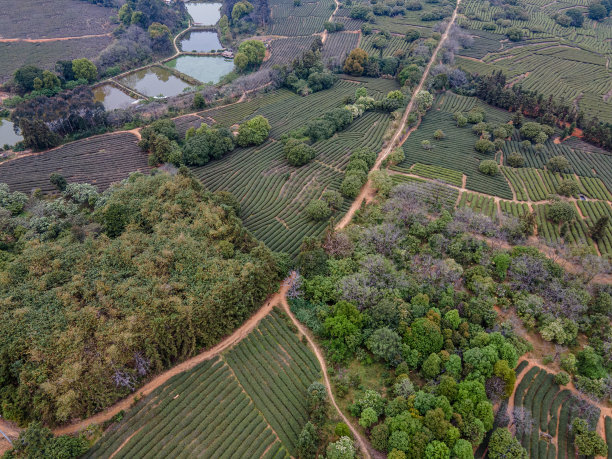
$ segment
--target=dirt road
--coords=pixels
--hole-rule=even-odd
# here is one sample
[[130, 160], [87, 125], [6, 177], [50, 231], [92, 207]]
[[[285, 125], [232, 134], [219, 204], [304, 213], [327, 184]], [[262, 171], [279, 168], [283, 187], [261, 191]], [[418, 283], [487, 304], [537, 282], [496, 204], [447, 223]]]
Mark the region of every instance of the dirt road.
[[53, 38], [32, 39], [22, 38], [0, 38], [0, 43], [12, 43], [16, 42], [35, 43], [41, 43], [63, 41], [74, 40], [91, 38], [95, 38], [106, 37], [111, 36], [111, 33], [107, 33], [103, 34], [88, 35], [78, 36], [65, 37]]

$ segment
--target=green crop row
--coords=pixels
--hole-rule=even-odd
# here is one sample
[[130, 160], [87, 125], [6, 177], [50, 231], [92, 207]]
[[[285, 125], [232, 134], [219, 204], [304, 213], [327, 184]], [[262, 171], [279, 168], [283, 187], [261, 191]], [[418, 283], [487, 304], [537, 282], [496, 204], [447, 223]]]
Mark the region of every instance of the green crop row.
[[530, 212], [529, 206], [525, 203], [517, 203], [509, 201], [500, 200], [500, 206], [502, 213], [510, 216], [517, 217], [521, 217], [529, 214]]
[[461, 198], [459, 202], [458, 207], [468, 207], [477, 212], [482, 213], [494, 219], [497, 214], [497, 207], [494, 198], [467, 192], [462, 192]]
[[424, 177], [438, 180], [458, 187], [462, 187], [463, 174], [457, 171], [439, 166], [416, 163], [411, 169], [414, 174]]

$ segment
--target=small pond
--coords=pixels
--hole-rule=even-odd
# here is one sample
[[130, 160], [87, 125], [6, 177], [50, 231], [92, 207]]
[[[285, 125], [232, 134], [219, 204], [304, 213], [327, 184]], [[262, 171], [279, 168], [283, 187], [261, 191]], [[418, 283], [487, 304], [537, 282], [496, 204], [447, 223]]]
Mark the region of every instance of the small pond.
[[216, 32], [206, 31], [193, 31], [191, 32], [187, 32], [181, 40], [180, 47], [184, 52], [202, 52], [206, 53], [222, 49], [223, 47], [219, 40]]
[[14, 123], [11, 122], [5, 119], [0, 119], [0, 147], [4, 147], [5, 145], [13, 146], [24, 138], [20, 135], [15, 133], [14, 128]]
[[151, 97], [171, 97], [182, 93], [187, 88], [192, 86], [176, 76], [169, 70], [165, 68], [156, 66], [149, 68], [143, 69], [128, 75], [118, 80], [122, 84], [132, 89], [141, 94]]
[[223, 76], [229, 73], [233, 70], [234, 66], [233, 60], [224, 58], [219, 56], [195, 56], [183, 55], [166, 63], [169, 67], [177, 69], [179, 71], [204, 83], [216, 83], [220, 81]]
[[193, 2], [189, 2], [184, 5], [186, 5], [187, 11], [193, 20], [194, 24], [201, 25], [215, 25], [221, 17], [220, 9], [223, 3], [211, 3]]
[[101, 102], [107, 111], [129, 107], [134, 102], [137, 100], [115, 87], [109, 84], [105, 84], [98, 87], [93, 90], [94, 94], [94, 98], [96, 102]]

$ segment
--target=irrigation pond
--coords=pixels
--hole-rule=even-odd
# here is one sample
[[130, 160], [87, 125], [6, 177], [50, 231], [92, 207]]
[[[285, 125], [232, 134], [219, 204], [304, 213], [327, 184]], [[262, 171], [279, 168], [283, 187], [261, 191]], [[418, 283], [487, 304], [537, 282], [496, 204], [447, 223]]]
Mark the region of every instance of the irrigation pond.
[[215, 25], [221, 17], [220, 8], [221, 10], [222, 3], [189, 2], [185, 4], [185, 5], [189, 14], [196, 25]]
[[198, 80], [203, 83], [210, 83], [214, 84], [219, 82], [221, 78], [232, 71], [234, 67], [233, 60], [224, 58], [220, 56], [202, 56], [182, 55], [166, 63], [170, 67], [175, 69], [182, 73]]
[[94, 94], [94, 101], [102, 103], [107, 111], [126, 108], [128, 107], [137, 100], [119, 89], [110, 84], [105, 84], [97, 87], [93, 90]]
[[189, 83], [176, 76], [167, 68], [159, 66], [153, 66], [129, 74], [117, 80], [121, 84], [139, 93], [148, 97], [171, 97], [180, 94], [186, 89], [192, 87]]
[[186, 33], [180, 42], [180, 47], [183, 52], [193, 52], [208, 53], [212, 51], [216, 51], [222, 49], [223, 47], [219, 40], [217, 33], [213, 31], [191, 31]]
[[4, 147], [6, 145], [13, 146], [20, 141], [23, 140], [23, 137], [14, 131], [14, 123], [11, 122], [5, 119], [0, 119], [0, 147]]

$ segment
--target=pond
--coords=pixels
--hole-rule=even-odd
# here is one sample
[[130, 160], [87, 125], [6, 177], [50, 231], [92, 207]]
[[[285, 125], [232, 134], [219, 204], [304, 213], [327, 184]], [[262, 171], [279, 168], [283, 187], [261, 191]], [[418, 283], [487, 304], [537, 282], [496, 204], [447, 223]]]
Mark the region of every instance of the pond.
[[14, 128], [14, 123], [11, 122], [5, 119], [0, 119], [0, 147], [4, 147], [5, 145], [13, 146], [24, 138], [20, 135], [15, 133]]
[[209, 31], [193, 31], [186, 33], [180, 43], [180, 48], [186, 52], [202, 52], [206, 53], [222, 49], [223, 47], [219, 40], [217, 33]]
[[233, 60], [224, 58], [219, 56], [188, 56], [183, 55], [166, 63], [169, 67], [174, 68], [179, 71], [204, 83], [218, 83], [224, 75], [228, 74], [233, 70], [234, 66]]
[[215, 25], [221, 17], [220, 9], [223, 3], [212, 3], [190, 2], [185, 4], [187, 9], [187, 11], [193, 20], [194, 24], [201, 25]]
[[192, 86], [176, 76], [169, 70], [165, 68], [156, 66], [132, 73], [118, 80], [122, 84], [134, 90], [139, 93], [149, 97], [171, 97], [182, 93], [187, 88]]
[[94, 101], [102, 103], [107, 111], [129, 107], [136, 99], [130, 96], [119, 89], [109, 84], [105, 84], [95, 88], [93, 91], [94, 95]]

